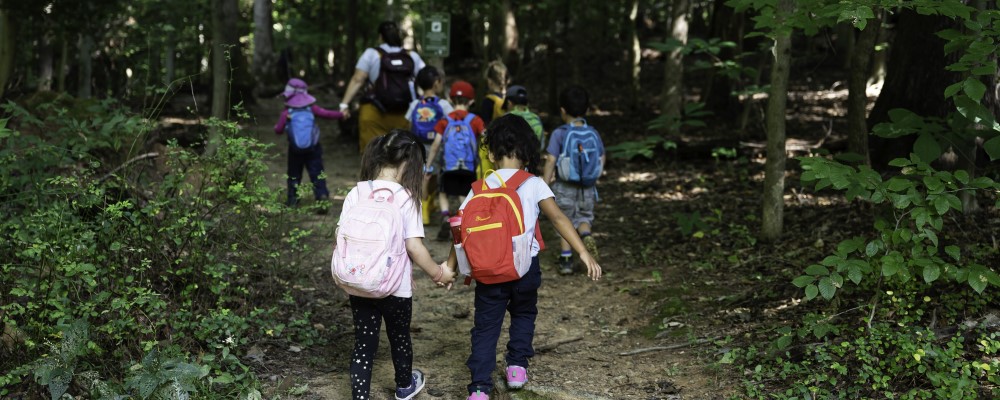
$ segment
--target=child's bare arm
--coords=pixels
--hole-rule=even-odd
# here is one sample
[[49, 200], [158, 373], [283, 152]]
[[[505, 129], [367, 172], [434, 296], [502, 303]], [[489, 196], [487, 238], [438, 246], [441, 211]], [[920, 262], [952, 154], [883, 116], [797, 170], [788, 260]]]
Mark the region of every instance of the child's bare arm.
[[554, 177], [555, 163], [555, 157], [547, 153], [544, 155], [545, 163], [543, 171], [543, 179], [547, 184], [552, 182]]
[[423, 239], [418, 236], [413, 238], [406, 238], [405, 243], [407, 252], [414, 264], [418, 266], [426, 273], [437, 283], [442, 284], [450, 283], [454, 281], [455, 275], [453, 268], [444, 268], [433, 260], [423, 243]]
[[429, 154], [427, 154], [427, 158], [425, 164], [428, 170], [434, 165], [434, 161], [439, 150], [442, 140], [442, 134], [436, 134], [434, 139], [430, 148]]
[[581, 239], [568, 218], [561, 211], [553, 198], [548, 198], [539, 202], [540, 209], [553, 224], [557, 231], [571, 246], [576, 251], [580, 254], [581, 261], [587, 266], [588, 276], [593, 280], [600, 280], [602, 269], [586, 249]]

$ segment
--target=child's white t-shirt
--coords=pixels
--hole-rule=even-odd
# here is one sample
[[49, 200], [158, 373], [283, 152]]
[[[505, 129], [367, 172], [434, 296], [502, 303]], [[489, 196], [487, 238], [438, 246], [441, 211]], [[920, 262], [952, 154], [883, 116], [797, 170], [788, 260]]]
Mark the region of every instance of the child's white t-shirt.
[[[374, 189], [387, 188], [395, 193], [393, 203], [400, 207], [403, 225], [403, 239], [421, 238], [425, 236], [419, 201], [414, 202], [406, 190], [398, 183], [381, 180], [373, 180]], [[399, 288], [391, 296], [407, 298], [412, 297], [412, 262], [408, 256], [404, 263], [404, 275]], [[341, 214], [341, 220], [357, 205], [359, 198], [358, 188], [354, 187], [345, 198]]]
[[[554, 194], [549, 186], [540, 177], [534, 176], [525, 181], [517, 190], [518, 197], [520, 197], [526, 231], [533, 237], [537, 224], [538, 218], [541, 212], [539, 204], [542, 200], [554, 197]], [[501, 169], [496, 171], [502, 177], [505, 182], [513, 176], [517, 169]], [[487, 185], [492, 188], [500, 187], [500, 182], [494, 174], [490, 174], [487, 178]], [[537, 256], [540, 250], [540, 246], [537, 240], [533, 238], [531, 253], [532, 257]], [[472, 190], [461, 205], [459, 209], [463, 209], [473, 196]]]

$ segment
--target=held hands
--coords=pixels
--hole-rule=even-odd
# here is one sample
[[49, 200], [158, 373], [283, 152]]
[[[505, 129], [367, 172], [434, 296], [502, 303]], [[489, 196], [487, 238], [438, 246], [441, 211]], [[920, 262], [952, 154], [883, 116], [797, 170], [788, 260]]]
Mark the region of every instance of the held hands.
[[580, 254], [580, 258], [583, 263], [587, 268], [587, 276], [591, 278], [594, 281], [600, 280], [602, 272], [602, 270], [595, 259], [588, 252], [584, 252]]
[[455, 270], [448, 266], [447, 261], [439, 265], [440, 270], [438, 277], [433, 278], [438, 287], [446, 287], [446, 289], [450, 290], [452, 286], [456, 276]]

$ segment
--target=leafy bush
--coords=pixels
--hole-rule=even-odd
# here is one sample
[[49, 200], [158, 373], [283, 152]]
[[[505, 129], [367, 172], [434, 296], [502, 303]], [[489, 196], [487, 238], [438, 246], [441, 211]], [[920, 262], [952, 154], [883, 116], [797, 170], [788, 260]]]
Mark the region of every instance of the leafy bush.
[[[302, 238], [287, 228], [293, 217], [280, 203], [281, 194], [266, 185], [266, 146], [240, 134], [234, 123], [215, 123], [227, 131], [224, 144], [215, 155], [204, 157], [173, 143], [158, 155], [159, 164], [129, 152], [134, 143], [145, 143], [147, 122], [103, 102], [99, 113], [108, 117], [77, 119], [54, 107], [42, 118], [10, 103], [4, 107], [24, 132], [0, 127], [0, 243], [0, 316], [6, 332], [0, 351], [0, 381], [0, 397], [9, 394], [31, 372], [38, 383], [49, 387], [50, 393], [97, 390], [85, 381], [103, 381], [112, 388], [103, 394], [92, 391], [93, 397], [122, 393], [132, 397], [151, 398], [162, 389], [188, 393], [200, 387], [221, 391], [228, 384], [250, 389], [254, 376], [231, 351], [264, 333], [275, 316], [274, 304], [259, 306], [260, 299], [279, 298], [285, 286], [274, 284]], [[60, 352], [51, 352], [45, 343], [61, 336]], [[121, 360], [144, 360], [125, 372]], [[85, 323], [87, 335], [79, 340], [81, 328], [67, 329]], [[108, 160], [131, 160], [120, 164], [108, 164]], [[200, 354], [189, 362], [183, 354]], [[215, 385], [198, 384], [205, 377]]]

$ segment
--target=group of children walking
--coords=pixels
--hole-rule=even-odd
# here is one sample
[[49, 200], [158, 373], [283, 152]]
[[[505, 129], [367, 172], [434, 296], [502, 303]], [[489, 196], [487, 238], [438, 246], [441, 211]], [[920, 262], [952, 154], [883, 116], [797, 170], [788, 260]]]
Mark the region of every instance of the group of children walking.
[[[411, 130], [394, 129], [368, 143], [363, 152], [359, 183], [345, 196], [331, 265], [336, 283], [348, 292], [355, 326], [355, 343], [349, 366], [353, 399], [369, 399], [372, 370], [384, 319], [394, 368], [397, 400], [413, 399], [423, 388], [427, 378], [414, 366], [410, 332], [413, 264], [423, 270], [439, 286], [451, 287], [460, 270], [476, 281], [474, 326], [471, 331], [471, 353], [466, 363], [472, 375], [468, 386], [469, 400], [490, 399], [497, 344], [506, 313], [511, 316], [506, 358], [506, 384], [513, 389], [525, 386], [531, 357], [541, 273], [538, 254], [545, 247], [538, 230], [539, 216], [544, 214], [560, 236], [559, 273], [574, 273], [573, 250], [593, 281], [601, 277], [596, 244], [591, 233], [597, 196], [596, 184], [606, 158], [600, 134], [584, 120], [590, 104], [587, 91], [576, 85], [562, 91], [559, 99], [562, 124], [547, 136], [539, 116], [530, 111], [527, 88], [517, 85], [506, 87], [506, 70], [499, 63], [491, 64], [487, 77], [489, 94], [479, 116], [470, 110], [477, 95], [470, 82], [455, 80], [446, 93], [443, 75], [433, 66], [424, 66], [414, 79], [421, 92], [406, 111]], [[316, 200], [328, 201], [315, 117], [341, 119], [347, 113], [318, 107], [303, 81], [291, 79], [284, 92], [286, 103], [274, 132], [288, 134], [288, 205], [295, 206], [303, 166], [308, 170]], [[436, 238], [455, 242], [447, 261], [436, 263], [423, 243], [426, 206], [436, 186], [440, 228]], [[503, 222], [486, 221], [505, 209], [517, 218]], [[505, 279], [483, 272], [490, 268], [508, 268], [512, 268]], [[458, 220], [466, 210], [485, 208], [489, 212]], [[512, 246], [497, 245], [496, 237], [512, 239]], [[450, 200], [457, 197], [459, 206], [453, 211]]]

